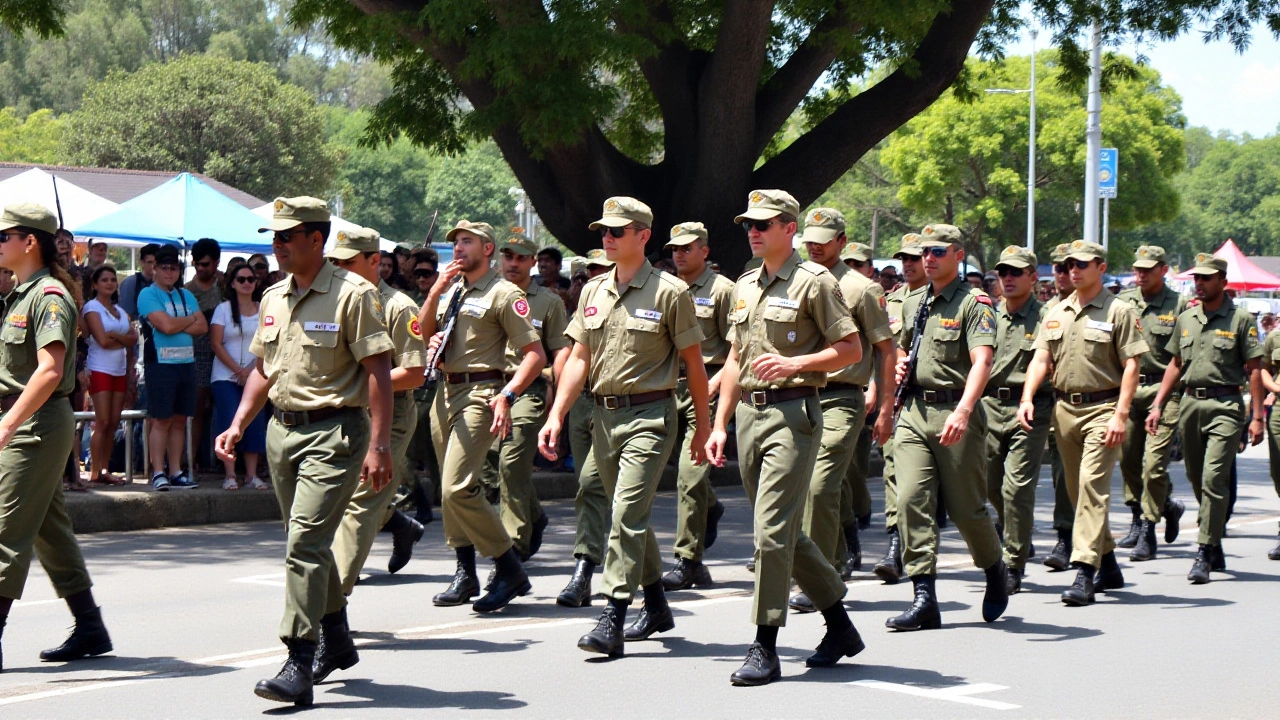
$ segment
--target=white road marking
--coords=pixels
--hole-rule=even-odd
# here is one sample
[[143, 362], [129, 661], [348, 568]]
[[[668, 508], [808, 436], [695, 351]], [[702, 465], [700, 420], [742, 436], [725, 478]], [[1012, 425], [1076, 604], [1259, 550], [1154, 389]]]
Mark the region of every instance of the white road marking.
[[166, 674], [146, 678], [124, 679], [81, 685], [74, 687], [43, 691], [0, 699], [0, 706], [15, 704], [30, 701], [70, 695], [109, 688], [117, 688], [165, 678], [178, 677], [178, 674]]
[[33, 601], [18, 601], [14, 602], [12, 607], [16, 608], [49, 604], [60, 603], [64, 602], [64, 600], [57, 598], [52, 599]]
[[984, 683], [965, 684], [943, 688], [930, 688], [873, 680], [862, 680], [849, 683], [851, 685], [938, 700], [942, 700], [998, 710], [1018, 709], [1022, 706], [981, 698], [970, 697], [971, 695], [1009, 689], [1005, 686]]
[[233, 579], [232, 582], [263, 585], [273, 587], [285, 587], [285, 574], [282, 572], [259, 575], [249, 576]]

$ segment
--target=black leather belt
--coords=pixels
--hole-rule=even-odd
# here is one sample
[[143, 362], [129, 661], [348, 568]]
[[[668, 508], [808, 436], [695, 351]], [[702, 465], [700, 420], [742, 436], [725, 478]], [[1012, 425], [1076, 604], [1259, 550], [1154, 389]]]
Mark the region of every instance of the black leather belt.
[[299, 427], [319, 422], [336, 417], [352, 409], [347, 407], [331, 407], [308, 411], [286, 411], [275, 408], [274, 417], [278, 422], [286, 427]]
[[818, 394], [818, 389], [812, 386], [799, 386], [790, 388], [758, 390], [751, 391], [741, 390], [741, 401], [755, 407], [762, 407], [801, 398], [813, 397]]
[[1241, 392], [1240, 388], [1236, 386], [1211, 386], [1207, 387], [1185, 387], [1185, 394], [1190, 397], [1197, 399], [1211, 399], [1240, 394]]
[[930, 404], [947, 404], [959, 402], [963, 396], [963, 390], [934, 390], [918, 388], [912, 388], [909, 392], [910, 395], [920, 398], [924, 402]]
[[669, 389], [644, 393], [625, 395], [598, 395], [594, 397], [595, 403], [608, 410], [615, 410], [625, 407], [634, 407], [655, 402], [672, 397], [673, 391]]
[[1160, 384], [1163, 379], [1163, 374], [1156, 374], [1139, 374], [1139, 385], [1147, 385]]
[[[716, 373], [723, 369], [723, 364], [705, 364], [705, 370], [708, 380]], [[687, 378], [686, 368], [682, 365], [679, 369], [678, 378], [681, 380], [686, 380]]]
[[484, 371], [465, 373], [446, 373], [446, 382], [452, 385], [477, 383], [504, 379], [505, 375], [501, 370]]
[[1119, 397], [1120, 393], [1120, 388], [1094, 392], [1074, 393], [1070, 393], [1059, 391], [1054, 391], [1058, 400], [1074, 405], [1081, 405], [1101, 402], [1113, 399]]
[[[1000, 400], [1011, 400], [1020, 401], [1025, 388], [1025, 384], [1017, 384], [1006, 386], [988, 386], [984, 392], [984, 396]], [[1051, 394], [1049, 390], [1042, 389], [1035, 394], [1035, 398], [1047, 397]]]
[[861, 392], [865, 390], [864, 386], [851, 383], [839, 382], [828, 382], [825, 386], [818, 391], [820, 395], [828, 391], [846, 391]]

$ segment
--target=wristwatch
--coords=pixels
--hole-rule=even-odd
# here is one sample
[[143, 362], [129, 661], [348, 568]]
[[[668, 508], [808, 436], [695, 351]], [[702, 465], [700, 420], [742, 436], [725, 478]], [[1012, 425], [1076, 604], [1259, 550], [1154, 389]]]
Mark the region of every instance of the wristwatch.
[[514, 404], [517, 399], [517, 395], [509, 389], [504, 388], [499, 394], [506, 399], [509, 406]]

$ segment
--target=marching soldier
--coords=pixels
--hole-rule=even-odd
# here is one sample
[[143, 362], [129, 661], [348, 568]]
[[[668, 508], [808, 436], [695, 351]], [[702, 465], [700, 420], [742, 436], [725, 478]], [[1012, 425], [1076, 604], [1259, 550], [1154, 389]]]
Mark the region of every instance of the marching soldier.
[[[394, 348], [390, 374], [393, 397], [390, 446], [395, 463], [404, 462], [417, 422], [417, 409], [412, 392], [423, 384], [426, 361], [426, 348], [417, 318], [419, 308], [406, 294], [389, 286], [379, 275], [380, 255], [379, 232], [366, 228], [354, 228], [338, 232], [334, 249], [326, 255], [338, 267], [376, 286]], [[408, 562], [414, 545], [424, 534], [424, 526], [391, 506], [397, 489], [396, 483], [390, 482], [378, 492], [367, 484], [360, 485], [351, 497], [333, 543], [333, 552], [344, 594], [349, 596], [353, 590], [379, 530], [385, 526], [393, 533], [393, 552], [390, 571], [395, 572]], [[345, 657], [335, 653], [328, 640], [328, 633], [322, 633], [314, 667], [315, 682], [322, 682], [334, 669], [348, 669], [346, 663], [354, 658], [354, 645]]]
[[[923, 291], [929, 282], [924, 270], [918, 233], [910, 233], [902, 236], [900, 248], [893, 257], [901, 263], [904, 283], [886, 296], [886, 310], [895, 342], [901, 348], [904, 327], [911, 318], [904, 318], [904, 306], [908, 301], [908, 295]], [[898, 499], [896, 476], [896, 465], [893, 452], [893, 440], [891, 435], [882, 445], [884, 490], [884, 508], [888, 541], [885, 555], [873, 568], [873, 573], [887, 584], [895, 584], [901, 580], [905, 572], [902, 561], [901, 537], [896, 524]]]
[[390, 482], [394, 469], [390, 443], [393, 395], [390, 373], [393, 348], [375, 286], [325, 261], [323, 248], [331, 227], [327, 204], [313, 197], [277, 198], [271, 223], [260, 232], [273, 232], [273, 249], [280, 267], [289, 277], [265, 290], [260, 305], [260, 324], [249, 349], [258, 358], [257, 369], [247, 380], [241, 402], [230, 425], [214, 442], [218, 456], [231, 461], [243, 430], [270, 400], [275, 410], [267, 431], [267, 457], [273, 484], [287, 527], [285, 611], [279, 634], [290, 654], [276, 678], [258, 682], [254, 693], [266, 699], [303, 705], [312, 704], [313, 664], [319, 639], [349, 666], [358, 660], [348, 633], [340, 574], [332, 550], [334, 537], [357, 483], [368, 482], [376, 494]]
[[[22, 597], [33, 553], [43, 566], [58, 596], [64, 599], [76, 620], [71, 635], [61, 646], [39, 653], [42, 661], [63, 662], [105, 654], [114, 649], [91, 590], [92, 583], [66, 510], [61, 481], [62, 469], [72, 450], [75, 422], [68, 397], [73, 390], [79, 285], [57, 262], [58, 219], [47, 208], [30, 202], [6, 206], [0, 216], [0, 267], [12, 271], [14, 283], [0, 306], [4, 311], [0, 349], [0, 509], [0, 638], [14, 602]], [[3, 653], [0, 649], [0, 671], [3, 667]]]
[[[676, 565], [663, 578], [664, 589], [671, 591], [710, 584], [713, 580], [702, 561], [703, 553], [715, 542], [718, 532], [718, 523], [724, 512], [724, 506], [717, 498], [711, 482], [709, 463], [695, 464], [692, 460], [693, 427], [695, 408], [687, 384], [686, 372], [682, 364], [677, 389], [677, 406], [681, 441], [677, 489], [678, 505], [675, 551]], [[715, 412], [715, 400], [718, 394], [722, 368], [729, 351], [728, 324], [733, 282], [711, 270], [707, 263], [709, 252], [707, 231], [702, 223], [688, 222], [673, 227], [667, 244], [680, 278], [688, 285], [703, 338], [701, 345], [704, 366], [708, 375], [709, 415]]]
[[886, 627], [906, 631], [941, 628], [941, 616], [935, 589], [938, 536], [936, 518], [939, 495], [966, 544], [975, 563], [987, 575], [981, 615], [986, 623], [997, 620], [1008, 606], [1006, 571], [997, 534], [985, 503], [986, 464], [985, 457], [986, 416], [979, 402], [990, 374], [997, 327], [991, 300], [985, 293], [968, 285], [958, 270], [965, 256], [958, 227], [937, 224], [924, 227], [920, 240], [925, 271], [931, 284], [922, 294], [912, 295], [903, 316], [913, 318], [909, 330], [904, 326], [903, 348], [915, 345], [918, 356], [913, 365], [905, 355], [898, 363], [898, 383], [909, 383], [894, 438], [894, 452], [898, 483], [898, 527], [903, 536], [903, 562], [914, 587], [914, 603], [903, 613], [886, 621]]
[[[1057, 434], [1053, 419], [1055, 413], [1051, 412], [1050, 429], [1047, 446], [1051, 469], [1051, 475], [1054, 494], [1053, 526], [1057, 536], [1057, 543], [1042, 562], [1053, 571], [1064, 571], [1071, 567], [1072, 544], [1075, 510], [1068, 493], [1062, 459], [1057, 447]], [[1042, 310], [1042, 316], [1074, 292], [1068, 268], [1067, 254], [1071, 243], [1063, 243], [1056, 246], [1051, 255], [1056, 295], [1046, 302]]]
[[[615, 265], [609, 273], [590, 280], [584, 288], [567, 334], [575, 343], [563, 373], [550, 416], [539, 434], [541, 452], [555, 460], [564, 415], [588, 381], [595, 404], [592, 451], [601, 480], [613, 502], [612, 522], [604, 569], [604, 591], [609, 600], [595, 628], [578, 640], [579, 649], [620, 658], [625, 641], [640, 641], [675, 627], [661, 580], [661, 556], [649, 518], [656, 489], [675, 442], [676, 404], [674, 396], [680, 360], [684, 362], [695, 409], [693, 448], [695, 464], [704, 461], [703, 446], [708, 433], [706, 378], [700, 347], [702, 335], [687, 286], [679, 279], [654, 269], [643, 254], [653, 220], [650, 207], [630, 197], [612, 197], [605, 201], [602, 218], [589, 226], [601, 232], [603, 248]], [[632, 625], [623, 631], [627, 610], [638, 587], [644, 591], [644, 605]]]
[[[892, 388], [893, 363], [896, 353], [887, 315], [871, 286], [880, 287], [839, 260], [846, 240], [844, 216], [832, 208], [814, 208], [807, 213], [801, 242], [805, 245], [811, 261], [827, 268], [835, 278], [858, 331], [862, 358], [858, 362], [828, 374], [825, 386], [819, 392], [819, 402], [822, 412], [822, 434], [811, 480], [802, 529], [837, 570], [851, 573], [854, 560], [860, 565], [856, 519], [842, 531], [842, 498], [856, 492], [845, 487], [851, 477], [850, 468], [868, 411], [864, 393], [879, 360], [881, 388]], [[884, 412], [876, 427], [877, 438], [882, 441], [892, 432], [892, 391], [881, 393], [879, 404]], [[802, 591], [791, 597], [790, 607], [798, 612], [813, 612], [817, 609]], [[861, 481], [865, 492], [865, 477], [857, 477]], [[843, 535], [847, 545], [840, 543]]]
[[747, 211], [734, 219], [745, 228], [753, 255], [763, 264], [743, 274], [736, 283], [731, 321], [732, 348], [723, 371], [718, 412], [706, 453], [718, 466], [723, 464], [729, 416], [735, 417], [741, 477], [754, 515], [755, 553], [755, 593], [752, 621], [758, 628], [743, 665], [730, 676], [734, 685], [765, 685], [782, 677], [776, 646], [778, 629], [786, 624], [789, 587], [793, 577], [811, 604], [822, 612], [827, 630], [815, 653], [805, 661], [809, 667], [827, 667], [864, 650], [864, 644], [842, 603], [848, 590], [839, 575], [801, 528], [808, 487], [822, 438], [823, 414], [818, 395], [828, 375], [862, 359], [858, 333], [834, 276], [821, 265], [802, 261], [792, 246], [800, 206], [790, 194], [780, 190], [758, 190], [750, 193]]
[[[592, 576], [596, 567], [603, 565], [611, 512], [611, 498], [606, 492], [592, 453], [592, 434], [594, 402], [590, 392], [585, 390], [578, 397], [569, 411], [569, 445], [578, 486], [575, 502], [576, 527], [574, 556], [576, 560], [574, 572], [569, 582], [557, 597], [557, 604], [566, 607], [582, 607], [590, 604]], [[615, 264], [606, 258], [603, 249], [592, 249], [587, 253], [585, 267], [591, 278], [607, 273]]]
[[1198, 551], [1187, 579], [1194, 584], [1209, 583], [1211, 571], [1225, 570], [1225, 556], [1221, 545], [1228, 510], [1231, 468], [1236, 452], [1246, 408], [1240, 388], [1247, 383], [1253, 400], [1248, 432], [1252, 446], [1262, 442], [1266, 420], [1262, 399], [1266, 397], [1259, 373], [1263, 351], [1258, 342], [1257, 329], [1249, 312], [1226, 296], [1226, 260], [1201, 252], [1191, 270], [1199, 303], [1179, 315], [1166, 347], [1171, 356], [1159, 390], [1145, 424], [1151, 437], [1161, 432], [1162, 404], [1177, 389], [1180, 379], [1185, 385], [1185, 397], [1179, 410], [1178, 428], [1183, 439], [1184, 468], [1200, 502]]
[[1034, 426], [1036, 409], [1034, 393], [1052, 370], [1052, 383], [1057, 396], [1054, 425], [1070, 498], [1075, 508], [1071, 562], [1078, 571], [1072, 586], [1062, 593], [1062, 601], [1071, 607], [1094, 603], [1096, 590], [1106, 591], [1123, 587], [1124, 577], [1114, 555], [1115, 544], [1109, 531], [1108, 514], [1112, 472], [1117, 461], [1139, 375], [1139, 356], [1149, 350], [1139, 330], [1137, 313], [1130, 304], [1120, 301], [1103, 286], [1102, 277], [1106, 270], [1106, 250], [1094, 242], [1073, 241], [1066, 258], [1075, 292], [1046, 313], [1034, 345], [1036, 353], [1028, 370], [1018, 413], [1019, 423], [1030, 432]]
[[[506, 437], [511, 431], [511, 407], [537, 377], [547, 362], [540, 337], [530, 321], [531, 312], [528, 300], [520, 289], [502, 278], [491, 262], [495, 245], [494, 230], [488, 223], [461, 220], [445, 237], [454, 244], [454, 260], [448, 264], [429, 293], [418, 319], [426, 335], [431, 336], [429, 370], [437, 357], [442, 369], [447, 420], [443, 425], [446, 438], [441, 477], [442, 503], [446, 540], [455, 551], [458, 566], [449, 588], [432, 599], [436, 606], [455, 606], [467, 603], [481, 591], [475, 568], [476, 552], [495, 560], [495, 573], [485, 595], [472, 605], [474, 612], [494, 612], [531, 589], [530, 581], [497, 510], [487, 501], [480, 473], [495, 438]], [[509, 381], [505, 371], [507, 345], [519, 348], [523, 358]], [[441, 297], [447, 290], [450, 295], [441, 312]]]
[[[1280, 333], [1273, 329], [1265, 338], [1263, 349], [1261, 378], [1265, 389], [1275, 395], [1280, 395]], [[1271, 477], [1278, 496], [1280, 494], [1280, 412], [1270, 411], [1268, 419], [1268, 447]], [[1280, 540], [1268, 554], [1269, 560], [1280, 560]]]
[[1033, 293], [1037, 278], [1037, 259], [1031, 251], [1019, 246], [1009, 246], [1001, 254], [995, 268], [1001, 282], [1003, 297], [996, 310], [996, 348], [991, 375], [982, 401], [988, 422], [987, 451], [988, 472], [987, 476], [988, 496], [996, 510], [1003, 533], [1006, 585], [1009, 595], [1018, 593], [1030, 550], [1036, 490], [1053, 407], [1052, 389], [1043, 385], [1030, 391], [1036, 410], [1032, 431], [1023, 430], [1016, 417], [1017, 406], [1024, 393], [1026, 370], [1034, 354], [1033, 344], [1042, 318], [1042, 306]]
[[1130, 302], [1138, 312], [1143, 336], [1151, 350], [1140, 357], [1140, 375], [1120, 460], [1125, 490], [1125, 503], [1131, 510], [1134, 519], [1128, 535], [1117, 543], [1117, 547], [1133, 549], [1129, 560], [1136, 561], [1152, 560], [1156, 555], [1155, 526], [1163, 516], [1165, 523], [1165, 543], [1172, 543], [1178, 537], [1180, 520], [1185, 510], [1182, 502], [1172, 498], [1168, 464], [1179, 416], [1181, 392], [1171, 393], [1161, 411], [1161, 424], [1155, 436], [1144, 432], [1142, 426], [1150, 411], [1171, 355], [1168, 345], [1178, 317], [1187, 307], [1186, 300], [1165, 284], [1167, 268], [1164, 248], [1152, 245], [1137, 247], [1133, 268], [1139, 286], [1121, 292], [1118, 298]]

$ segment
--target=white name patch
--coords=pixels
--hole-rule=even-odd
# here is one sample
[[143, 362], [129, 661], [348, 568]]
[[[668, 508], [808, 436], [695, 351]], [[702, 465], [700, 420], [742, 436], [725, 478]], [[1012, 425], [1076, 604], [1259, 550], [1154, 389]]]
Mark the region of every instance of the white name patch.
[[340, 328], [338, 323], [304, 322], [304, 331], [334, 332], [338, 332]]
[[491, 301], [486, 298], [468, 298], [463, 300], [462, 306], [468, 306], [484, 310], [490, 309], [491, 305]]
[[662, 313], [658, 311], [642, 309], [637, 308], [634, 312], [635, 317], [653, 321], [660, 322], [662, 318]]
[[714, 306], [714, 299], [710, 298], [702, 298], [694, 297], [694, 304], [697, 306]]
[[1114, 328], [1114, 324], [1110, 322], [1106, 322], [1090, 320], [1086, 323], [1086, 328], [1108, 332], [1112, 332]]
[[531, 322], [535, 329], [541, 329], [543, 326], [543, 321], [536, 319], [532, 319]]
[[800, 305], [799, 301], [793, 300], [788, 298], [770, 297], [768, 300], [767, 305], [773, 307], [780, 307], [790, 309], [798, 309]]

